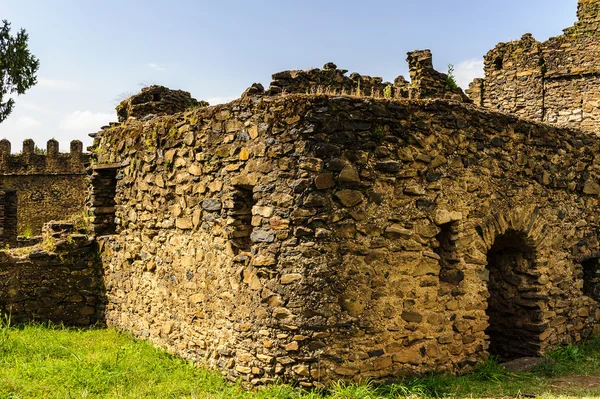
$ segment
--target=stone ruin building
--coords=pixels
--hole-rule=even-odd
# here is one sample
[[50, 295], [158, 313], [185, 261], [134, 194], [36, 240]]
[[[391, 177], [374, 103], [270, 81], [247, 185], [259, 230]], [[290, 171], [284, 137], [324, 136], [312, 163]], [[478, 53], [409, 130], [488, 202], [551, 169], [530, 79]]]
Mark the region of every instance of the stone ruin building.
[[550, 39], [542, 43], [534, 39], [531, 34], [525, 34], [520, 40], [499, 44], [484, 56], [485, 79], [475, 79], [467, 91], [470, 97], [477, 105], [533, 120], [600, 133], [600, 3], [596, 0], [579, 0], [577, 12], [578, 20], [575, 25], [564, 30], [564, 34]]
[[81, 141], [75, 140], [70, 143], [70, 153], [59, 153], [59, 143], [53, 139], [49, 140], [45, 150], [37, 148], [33, 140], [27, 139], [23, 142], [22, 151], [17, 154], [11, 154], [11, 143], [4, 138], [0, 143], [0, 187], [16, 190], [18, 201], [18, 216], [17, 229], [19, 234], [36, 235], [41, 234], [43, 223], [64, 218], [82, 212], [86, 202], [88, 182], [86, 168], [89, 164], [89, 154], [83, 152], [83, 146]]
[[[282, 379], [310, 387], [336, 380], [382, 380], [412, 373], [468, 371], [491, 353], [505, 359], [539, 355], [564, 343], [575, 343], [599, 333], [600, 299], [599, 257], [600, 138], [583, 128], [584, 112], [579, 127], [540, 123], [548, 120], [490, 106], [493, 75], [487, 75], [478, 96], [469, 91], [474, 103], [446, 84], [447, 76], [433, 70], [429, 51], [409, 53], [410, 84], [400, 77], [388, 84], [377, 78], [351, 75], [329, 63], [322, 69], [276, 73], [268, 90], [255, 83], [237, 101], [210, 107], [195, 101], [189, 94], [152, 86], [119, 106], [119, 121], [95, 133], [90, 172], [90, 227], [52, 221], [44, 226], [45, 244], [0, 253], [0, 310], [12, 312], [16, 319], [52, 320], [78, 325], [100, 322], [130, 332], [186, 358], [220, 369], [228, 378], [256, 385]], [[600, 2], [580, 1], [580, 31], [587, 31], [589, 16]]]

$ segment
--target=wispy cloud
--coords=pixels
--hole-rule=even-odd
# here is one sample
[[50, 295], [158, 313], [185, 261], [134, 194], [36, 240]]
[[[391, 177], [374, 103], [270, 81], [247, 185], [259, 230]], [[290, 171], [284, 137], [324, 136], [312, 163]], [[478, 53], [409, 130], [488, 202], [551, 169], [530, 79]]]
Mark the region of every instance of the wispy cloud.
[[210, 105], [222, 104], [230, 102], [240, 97], [238, 94], [238, 96], [232, 95], [234, 96], [226, 96], [216, 97], [210, 98], [206, 100]]
[[166, 71], [166, 68], [162, 67], [155, 63], [150, 63], [146, 65], [148, 66], [148, 67], [158, 72], [162, 72]]
[[467, 89], [469, 85], [473, 80], [475, 78], [484, 76], [483, 67], [483, 60], [478, 58], [476, 59], [469, 59], [461, 62], [455, 65], [455, 69], [454, 74], [457, 82], [460, 87], [464, 89]]
[[22, 98], [18, 98], [16, 101], [16, 105], [18, 108], [22, 108], [26, 110], [38, 113], [48, 115], [52, 115], [56, 113], [44, 107], [34, 103]]
[[67, 80], [56, 79], [52, 79], [44, 77], [39, 77], [38, 80], [37, 86], [49, 89], [60, 90], [74, 90], [78, 88], [78, 85], [74, 82]]
[[101, 126], [108, 124], [107, 123], [116, 119], [116, 115], [109, 113], [87, 111], [81, 111], [77, 110], [68, 115], [60, 121], [59, 127], [64, 130], [83, 132], [83, 133], [92, 132], [99, 130]]
[[32, 117], [26, 116], [27, 117], [22, 117], [18, 118], [15, 122], [15, 128], [19, 131], [25, 131], [37, 128], [41, 126], [43, 124], [36, 119]]

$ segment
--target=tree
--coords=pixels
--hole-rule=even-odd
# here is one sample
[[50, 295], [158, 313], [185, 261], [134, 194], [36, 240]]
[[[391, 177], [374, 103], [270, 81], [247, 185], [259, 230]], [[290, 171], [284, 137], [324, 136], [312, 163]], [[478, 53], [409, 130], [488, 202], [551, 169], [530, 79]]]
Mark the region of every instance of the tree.
[[3, 25], [0, 29], [0, 123], [5, 120], [12, 111], [14, 106], [14, 99], [8, 98], [5, 102], [5, 98], [14, 93], [22, 94], [29, 88], [37, 83], [36, 73], [39, 67], [39, 60], [31, 54], [27, 46], [28, 36], [24, 29], [21, 29], [16, 36], [10, 36], [10, 24], [7, 20], [2, 20]]

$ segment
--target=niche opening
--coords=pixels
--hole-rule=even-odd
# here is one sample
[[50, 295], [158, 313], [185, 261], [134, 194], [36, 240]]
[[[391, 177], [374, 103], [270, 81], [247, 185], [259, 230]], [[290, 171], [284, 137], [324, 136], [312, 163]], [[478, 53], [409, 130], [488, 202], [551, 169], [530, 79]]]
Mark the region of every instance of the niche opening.
[[497, 57], [494, 61], [494, 69], [497, 70], [501, 70], [503, 67], [503, 61], [502, 57]]
[[252, 242], [250, 237], [253, 229], [252, 222], [252, 209], [255, 204], [253, 196], [253, 186], [238, 185], [234, 187], [234, 191], [232, 197], [233, 203], [233, 207], [229, 210], [228, 215], [234, 219], [230, 226], [230, 239], [235, 253], [245, 252], [249, 252], [252, 246]]
[[593, 299], [598, 302], [600, 302], [600, 258], [591, 258], [581, 262], [582, 267], [583, 271], [583, 294]]
[[454, 285], [458, 284], [464, 280], [464, 272], [458, 268], [460, 260], [456, 253], [456, 236], [458, 232], [458, 222], [450, 222], [439, 226], [441, 230], [436, 236], [439, 246], [434, 250], [440, 258], [440, 273], [439, 278], [441, 283], [448, 283]]

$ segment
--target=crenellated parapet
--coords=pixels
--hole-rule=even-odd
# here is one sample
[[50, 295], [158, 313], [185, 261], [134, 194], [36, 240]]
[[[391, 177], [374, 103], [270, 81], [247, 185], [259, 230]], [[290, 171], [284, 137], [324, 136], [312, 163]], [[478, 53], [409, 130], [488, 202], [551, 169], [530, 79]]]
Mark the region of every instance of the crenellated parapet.
[[59, 150], [59, 143], [54, 139], [48, 140], [45, 149], [37, 147], [32, 139], [27, 139], [23, 141], [21, 153], [11, 154], [11, 142], [3, 138], [0, 142], [0, 175], [41, 175], [50, 174], [54, 175], [77, 174], [85, 174], [85, 169], [89, 163], [89, 154], [83, 152], [83, 145], [81, 141], [77, 140], [70, 141], [70, 152], [62, 154]]

